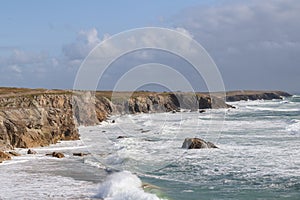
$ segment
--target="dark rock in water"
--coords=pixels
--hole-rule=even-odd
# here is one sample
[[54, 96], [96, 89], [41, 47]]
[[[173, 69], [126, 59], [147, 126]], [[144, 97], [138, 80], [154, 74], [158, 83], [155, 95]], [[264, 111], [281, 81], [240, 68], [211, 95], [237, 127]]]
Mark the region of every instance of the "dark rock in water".
[[1, 163], [6, 160], [10, 160], [11, 158], [12, 157], [8, 154], [4, 152], [0, 151], [0, 163]]
[[50, 156], [58, 158], [62, 158], [65, 157], [63, 153], [59, 152], [54, 152], [46, 154], [46, 156]]
[[203, 113], [207, 111], [204, 110], [199, 110], [199, 113]]
[[141, 133], [145, 133], [150, 132], [150, 130], [142, 130]]
[[37, 154], [37, 152], [31, 149], [28, 149], [27, 154]]
[[115, 123], [115, 120], [112, 120], [111, 123]]
[[211, 148], [218, 148], [217, 146], [210, 142], [207, 142], [199, 138], [186, 138], [183, 143], [182, 148], [190, 149], [194, 149]]
[[128, 138], [127, 136], [118, 136], [117, 139], [121, 139]]
[[176, 110], [173, 110], [172, 113], [176, 113]]
[[9, 154], [13, 156], [20, 156], [22, 155], [14, 151], [9, 151]]
[[89, 155], [88, 154], [80, 152], [81, 153], [73, 153], [73, 156], [80, 156], [81, 157]]

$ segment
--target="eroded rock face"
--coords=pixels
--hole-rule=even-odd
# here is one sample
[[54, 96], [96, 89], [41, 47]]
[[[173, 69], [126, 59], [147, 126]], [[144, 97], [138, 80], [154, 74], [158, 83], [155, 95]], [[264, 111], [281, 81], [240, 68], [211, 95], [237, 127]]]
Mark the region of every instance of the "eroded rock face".
[[4, 143], [9, 144], [13, 147], [25, 148], [43, 146], [55, 143], [59, 140], [66, 140], [79, 139], [79, 135], [75, 123], [73, 116], [72, 107], [69, 95], [57, 95], [45, 94], [45, 95], [13, 97], [7, 98], [1, 98], [0, 105], [0, 140], [4, 141]]
[[199, 138], [186, 138], [183, 143], [182, 148], [189, 149], [195, 149], [212, 148], [218, 148], [217, 146], [210, 142], [205, 141]]
[[200, 109], [212, 108], [211, 103], [217, 101], [217, 106], [222, 107], [227, 107], [224, 101], [211, 99], [207, 94], [170, 93], [141, 92], [124, 99], [123, 93], [118, 94], [120, 98], [114, 101], [105, 93], [97, 93], [78, 91], [78, 92], [58, 90], [47, 90], [37, 91], [28, 89], [24, 90], [27, 94], [19, 93], [14, 93], [16, 89], [11, 89], [12, 91], [5, 95], [0, 95], [0, 150], [4, 150], [16, 148], [28, 148], [46, 146], [55, 143], [60, 140], [74, 140], [79, 139], [79, 135], [77, 127], [80, 125], [94, 125], [108, 118], [111, 114], [132, 113], [165, 112], [176, 110], [183, 108], [194, 110]]

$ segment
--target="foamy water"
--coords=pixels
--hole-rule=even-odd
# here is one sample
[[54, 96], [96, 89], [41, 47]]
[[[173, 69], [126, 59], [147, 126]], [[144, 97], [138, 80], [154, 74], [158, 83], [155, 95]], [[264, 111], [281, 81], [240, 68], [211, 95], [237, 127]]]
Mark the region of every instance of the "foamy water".
[[[65, 142], [48, 147], [35, 149], [39, 155], [25, 155], [26, 150], [18, 150], [25, 156], [17, 157], [0, 165], [0, 174], [3, 185], [0, 189], [0, 199], [90, 199], [121, 200], [137, 199], [141, 200], [164, 199], [180, 200], [217, 199], [298, 199], [300, 195], [300, 104], [296, 95], [291, 99], [268, 101], [245, 101], [232, 103], [237, 109], [208, 110], [204, 113], [191, 112], [146, 114], [116, 116], [98, 126], [80, 128], [81, 141]], [[215, 143], [220, 149], [185, 150], [180, 147], [186, 137], [198, 137]], [[65, 153], [66, 157], [62, 159], [51, 158], [43, 155], [52, 151], [60, 151]], [[75, 152], [91, 153], [85, 157], [75, 157], [71, 155]], [[146, 182], [153, 185], [144, 190], [141, 185]], [[109, 123], [114, 119], [116, 123]], [[124, 138], [118, 139], [119, 135]]]

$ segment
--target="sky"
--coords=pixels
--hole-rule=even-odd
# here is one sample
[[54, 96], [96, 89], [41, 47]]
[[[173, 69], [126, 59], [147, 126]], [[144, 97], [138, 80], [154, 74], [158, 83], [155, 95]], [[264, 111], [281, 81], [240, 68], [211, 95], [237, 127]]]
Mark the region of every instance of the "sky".
[[[1, 0], [0, 15], [0, 86], [13, 87], [46, 88], [56, 88], [69, 89], [73, 88], [75, 78], [79, 68], [85, 58], [96, 45], [118, 33], [136, 28], [149, 27], [160, 27], [178, 30], [190, 36], [204, 47], [216, 64], [222, 76], [226, 90], [241, 90], [245, 89], [260, 90], [283, 90], [291, 92], [300, 92], [299, 82], [300, 72], [300, 0], [183, 0], [163, 1], [155, 0], [151, 1], [131, 0], [118, 1], [114, 0], [86, 0], [47, 0], [43, 1], [33, 0], [22, 1], [14, 0]], [[192, 70], [188, 63], [180, 58], [165, 52], [149, 50], [142, 50], [138, 52], [134, 52], [117, 60], [108, 71], [106, 79], [99, 84], [99, 89], [112, 89], [117, 80], [133, 66], [152, 62], [161, 63], [172, 67], [184, 75], [191, 83], [196, 91], [206, 91], [205, 82]], [[158, 42], [163, 38], [157, 38]]]

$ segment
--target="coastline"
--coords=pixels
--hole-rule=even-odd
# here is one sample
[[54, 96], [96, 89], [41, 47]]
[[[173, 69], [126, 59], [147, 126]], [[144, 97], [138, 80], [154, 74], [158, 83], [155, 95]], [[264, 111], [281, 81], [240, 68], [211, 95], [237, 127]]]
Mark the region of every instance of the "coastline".
[[[5, 151], [17, 148], [27, 148], [47, 146], [61, 140], [79, 140], [78, 126], [96, 125], [105, 120], [111, 115], [118, 114], [127, 114], [165, 112], [175, 112], [181, 109], [188, 109], [192, 110], [216, 108], [232, 108], [222, 99], [212, 96], [207, 93], [195, 93], [197, 94], [179, 92], [175, 93], [165, 92], [154, 92], [142, 91], [131, 94], [130, 92], [116, 92], [106, 91], [88, 92], [64, 90], [29, 89], [19, 88], [0, 88], [0, 150]], [[226, 93], [226, 101], [252, 100], [261, 99], [269, 100], [272, 99], [279, 99], [290, 94], [280, 91], [234, 91]]]
[[[213, 115], [213, 124], [218, 124], [222, 112], [228, 109], [212, 110], [207, 110], [203, 113], [196, 112], [166, 113], [113, 115], [99, 126], [92, 126], [80, 127], [82, 140], [63, 142], [43, 148], [32, 148], [38, 152], [36, 155], [26, 155], [26, 149], [15, 149], [22, 155], [0, 165], [3, 172], [9, 174], [2, 179], [11, 185], [8, 176], [16, 173], [15, 181], [22, 182], [25, 176], [30, 182], [29, 186], [37, 184], [42, 180], [50, 179], [45, 184], [46, 194], [55, 199], [62, 195], [67, 198], [81, 199], [105, 198], [107, 193], [115, 193], [120, 182], [124, 183], [122, 187], [130, 190], [130, 195], [139, 194], [140, 200], [145, 195], [153, 193], [160, 198], [160, 193], [168, 199], [184, 199], [193, 200], [202, 195], [209, 197], [215, 190], [217, 194], [224, 194], [227, 200], [233, 197], [239, 198], [247, 194], [242, 192], [245, 187], [250, 187], [250, 191], [257, 197], [262, 193], [271, 198], [280, 189], [284, 186], [285, 182], [280, 183], [279, 189], [257, 189], [256, 194], [254, 190], [258, 187], [265, 188], [281, 179], [284, 174], [279, 176], [273, 171], [269, 161], [274, 160], [271, 164], [276, 166], [285, 174], [286, 167], [293, 167], [296, 163], [287, 164], [290, 157], [297, 160], [297, 147], [299, 143], [294, 141], [298, 134], [291, 131], [298, 131], [294, 116], [281, 119], [287, 112], [296, 115], [299, 110], [294, 103], [284, 103], [292, 101], [292, 97], [283, 100], [265, 101], [244, 101], [231, 103], [238, 109], [231, 109], [228, 114], [229, 119], [225, 122], [230, 131], [225, 130], [220, 141], [218, 132], [218, 127], [214, 125], [211, 133], [205, 133], [211, 121], [207, 120], [209, 116]], [[161, 160], [155, 164], [161, 165], [160, 161], [176, 160], [184, 151], [180, 147], [185, 137], [193, 135], [196, 128], [191, 128], [196, 125], [200, 118], [201, 123], [197, 125], [201, 137], [210, 141], [218, 141], [219, 150], [188, 151], [176, 164], [154, 174], [143, 173], [151, 164], [151, 160]], [[138, 173], [133, 169], [128, 173], [111, 173], [102, 167], [111, 165], [101, 160], [103, 154], [103, 159], [109, 158], [117, 164], [124, 159], [125, 170], [137, 165]], [[174, 133], [174, 125], [179, 127], [180, 121], [184, 121], [175, 141], [172, 141], [171, 151], [167, 141]], [[65, 158], [59, 159], [45, 156], [45, 152], [59, 151], [65, 154]], [[140, 182], [154, 185], [161, 189], [142, 192]], [[44, 194], [39, 194], [37, 190], [30, 190], [30, 187], [21, 187], [21, 192], [42, 197]], [[167, 118], [167, 123], [162, 134], [156, 134], [163, 120]], [[65, 180], [70, 185], [74, 185], [73, 193], [62, 193], [67, 187]], [[86, 150], [92, 154], [81, 157], [72, 156], [74, 152], [86, 152]], [[112, 143], [98, 140], [104, 135], [108, 136], [115, 145], [111, 146]], [[266, 175], [275, 177], [269, 182], [264, 182], [266, 176], [261, 176], [262, 168]], [[50, 189], [50, 186], [54, 188], [64, 188], [57, 193]], [[260, 117], [260, 114], [273, 116], [277, 119]], [[140, 129], [127, 124], [133, 120]], [[156, 155], [148, 154], [158, 149], [162, 150]], [[244, 173], [248, 174], [249, 180], [245, 182], [243, 178]], [[237, 176], [227, 177], [234, 169]], [[293, 179], [292, 187], [297, 187], [297, 179]], [[126, 138], [122, 139], [116, 138], [126, 132]], [[82, 142], [87, 147], [80, 149], [78, 144]], [[187, 179], [196, 186], [184, 184]], [[183, 167], [187, 173], [176, 172]], [[280, 192], [278, 199], [287, 193]], [[100, 160], [95, 159], [95, 155], [101, 155]], [[276, 162], [282, 158], [284, 162], [281, 164]], [[113, 149], [118, 150], [114, 154], [110, 154]], [[225, 191], [228, 187], [232, 189], [231, 192]], [[238, 186], [233, 184], [238, 179]], [[262, 186], [254, 184], [263, 182]], [[111, 188], [104, 184], [109, 182]], [[255, 113], [255, 121], [251, 113]], [[252, 171], [253, 167], [260, 170]], [[124, 150], [123, 145], [129, 146]], [[143, 130], [150, 130], [150, 132], [143, 132]], [[202, 181], [198, 183], [198, 176]], [[143, 150], [152, 150], [147, 153]], [[114, 174], [113, 178], [107, 175]], [[283, 145], [278, 148], [278, 143]], [[51, 175], [45, 177], [45, 173]], [[12, 188], [6, 191], [14, 191]], [[11, 197], [17, 197], [12, 193]], [[152, 123], [148, 123], [150, 118]], [[94, 148], [91, 144], [96, 144]], [[293, 188], [289, 189], [293, 193]], [[136, 164], [137, 159], [140, 163]], [[25, 169], [24, 177], [22, 175]]]

